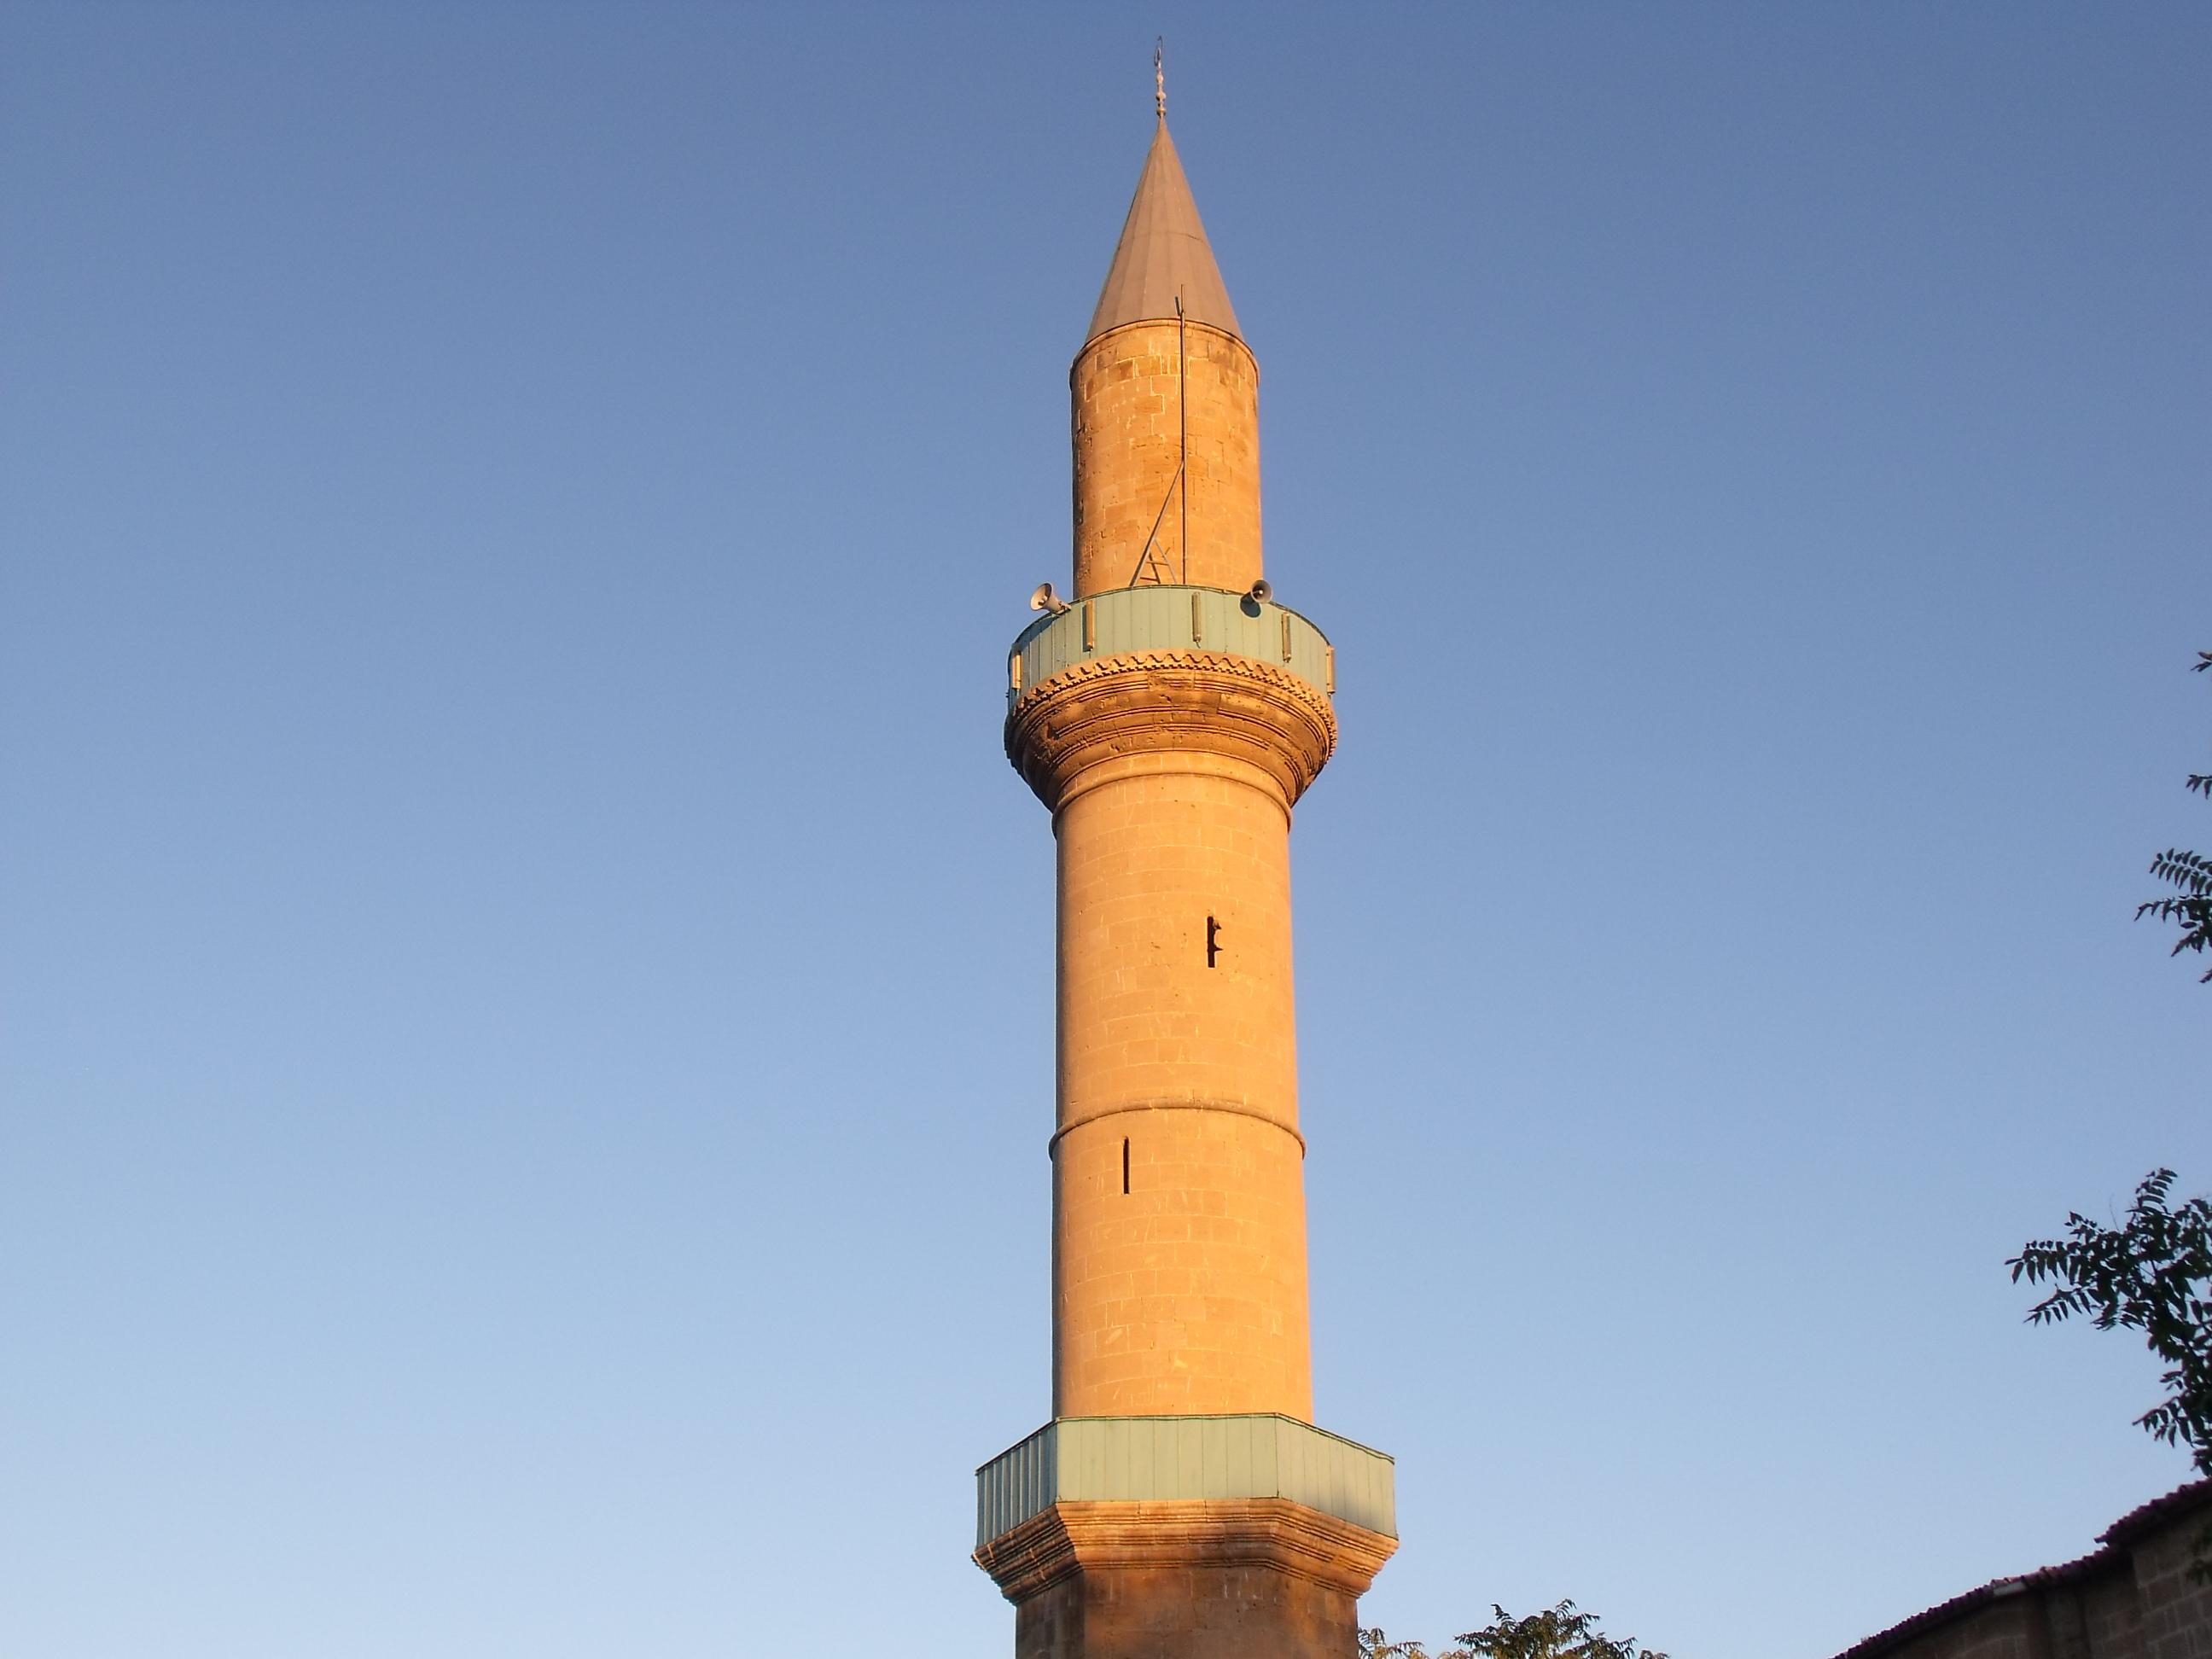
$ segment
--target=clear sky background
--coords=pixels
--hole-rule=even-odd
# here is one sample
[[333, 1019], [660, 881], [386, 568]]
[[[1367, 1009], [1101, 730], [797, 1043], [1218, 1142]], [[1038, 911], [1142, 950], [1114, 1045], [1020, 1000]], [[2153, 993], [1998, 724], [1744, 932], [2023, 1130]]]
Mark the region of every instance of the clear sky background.
[[2132, 912], [2158, 848], [2212, 843], [2182, 776], [2212, 762], [2212, 688], [2185, 670], [2212, 639], [2211, 11], [2200, 5], [805, 8], [15, 4], [0, 19], [0, 1654], [33, 1659], [1010, 1652], [1011, 1612], [971, 1564], [973, 1470], [1046, 1416], [1052, 900], [1048, 822], [1000, 754], [1004, 654], [1035, 581], [1067, 577], [1066, 374], [1150, 137], [1152, 37], [1168, 34], [1171, 121], [1240, 316], [1262, 364], [1269, 576], [1338, 643], [1343, 744], [1294, 836], [1319, 1420], [1398, 1457], [1403, 1547], [1364, 1606], [1371, 1620], [1429, 1640], [1567, 1595], [1686, 1659], [1814, 1658], [1984, 1579], [2065, 1559], [2189, 1470], [2130, 1424], [2157, 1389], [2134, 1338], [2027, 1328], [2003, 1259], [2077, 1207], [2106, 1216], [2157, 1163], [2212, 1188], [2204, 1054], [2212, 994]]

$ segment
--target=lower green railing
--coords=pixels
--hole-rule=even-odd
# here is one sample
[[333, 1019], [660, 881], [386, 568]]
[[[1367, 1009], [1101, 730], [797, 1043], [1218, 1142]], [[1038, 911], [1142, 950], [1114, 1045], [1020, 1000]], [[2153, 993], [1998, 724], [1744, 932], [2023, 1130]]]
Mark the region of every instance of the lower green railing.
[[978, 1547], [1059, 1502], [1283, 1498], [1395, 1538], [1395, 1465], [1388, 1455], [1290, 1418], [1272, 1414], [1062, 1419], [1053, 1421], [978, 1470]]

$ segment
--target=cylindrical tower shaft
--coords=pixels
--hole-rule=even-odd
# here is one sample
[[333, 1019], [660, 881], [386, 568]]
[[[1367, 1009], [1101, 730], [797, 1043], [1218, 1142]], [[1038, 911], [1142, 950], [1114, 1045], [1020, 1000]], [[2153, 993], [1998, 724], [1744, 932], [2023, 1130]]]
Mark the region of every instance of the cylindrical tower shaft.
[[1016, 1606], [1016, 1659], [1338, 1659], [1356, 1644], [1358, 1598], [1395, 1545], [1390, 1460], [1313, 1425], [1305, 1220], [1291, 963], [1291, 816], [1335, 744], [1334, 647], [1262, 586], [1255, 362], [1242, 338], [1162, 116], [1097, 311], [1072, 373], [1075, 602], [1042, 592], [1010, 657], [1006, 752], [1051, 813], [1057, 842], [1057, 1065], [1053, 1178], [1053, 1421], [978, 1470], [978, 1559]]
[[1075, 591], [1079, 596], [1145, 582], [1170, 582], [1243, 592], [1262, 575], [1257, 407], [1258, 368], [1251, 352], [1234, 333], [1206, 322], [1139, 320], [1099, 334], [1085, 345], [1072, 368]]
[[[1169, 732], [1152, 735], [1141, 756], [1092, 768], [1058, 802], [1058, 1127], [1054, 1140], [1054, 1408], [1057, 1416], [1271, 1413], [1311, 1418], [1302, 1140], [1298, 1139], [1288, 853], [1290, 799], [1265, 771]], [[1164, 122], [1158, 129], [1086, 343], [1071, 368], [1075, 591], [1079, 598], [1149, 583], [1244, 592], [1262, 574], [1255, 359], [1243, 343]]]
[[1058, 811], [1059, 1132], [1054, 1141], [1054, 1414], [1061, 1416], [1276, 1413], [1311, 1420], [1302, 1139], [1297, 1132], [1286, 803], [1273, 782], [1249, 764], [1198, 750], [1163, 750], [1100, 769]]

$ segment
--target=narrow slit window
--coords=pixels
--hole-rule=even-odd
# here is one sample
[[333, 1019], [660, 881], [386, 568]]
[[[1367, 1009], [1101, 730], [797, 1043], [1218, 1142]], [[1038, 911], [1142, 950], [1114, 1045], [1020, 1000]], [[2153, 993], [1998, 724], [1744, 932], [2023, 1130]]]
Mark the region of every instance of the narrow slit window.
[[1217, 966], [1219, 950], [1219, 925], [1217, 917], [1209, 915], [1206, 920], [1206, 964], [1210, 969]]
[[1124, 1195], [1129, 1195], [1131, 1189], [1131, 1150], [1129, 1139], [1125, 1136], [1121, 1150], [1121, 1188]]

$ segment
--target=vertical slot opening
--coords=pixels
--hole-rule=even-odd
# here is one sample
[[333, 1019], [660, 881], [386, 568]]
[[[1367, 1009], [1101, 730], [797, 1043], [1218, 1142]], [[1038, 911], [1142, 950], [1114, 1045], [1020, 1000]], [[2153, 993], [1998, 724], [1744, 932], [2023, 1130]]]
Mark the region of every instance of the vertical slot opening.
[[1211, 969], [1217, 965], [1219, 949], [1219, 925], [1216, 917], [1210, 915], [1206, 919], [1206, 965]]
[[1129, 1195], [1131, 1189], [1131, 1150], [1129, 1139], [1125, 1137], [1122, 1144], [1121, 1153], [1121, 1189], [1124, 1195]]

